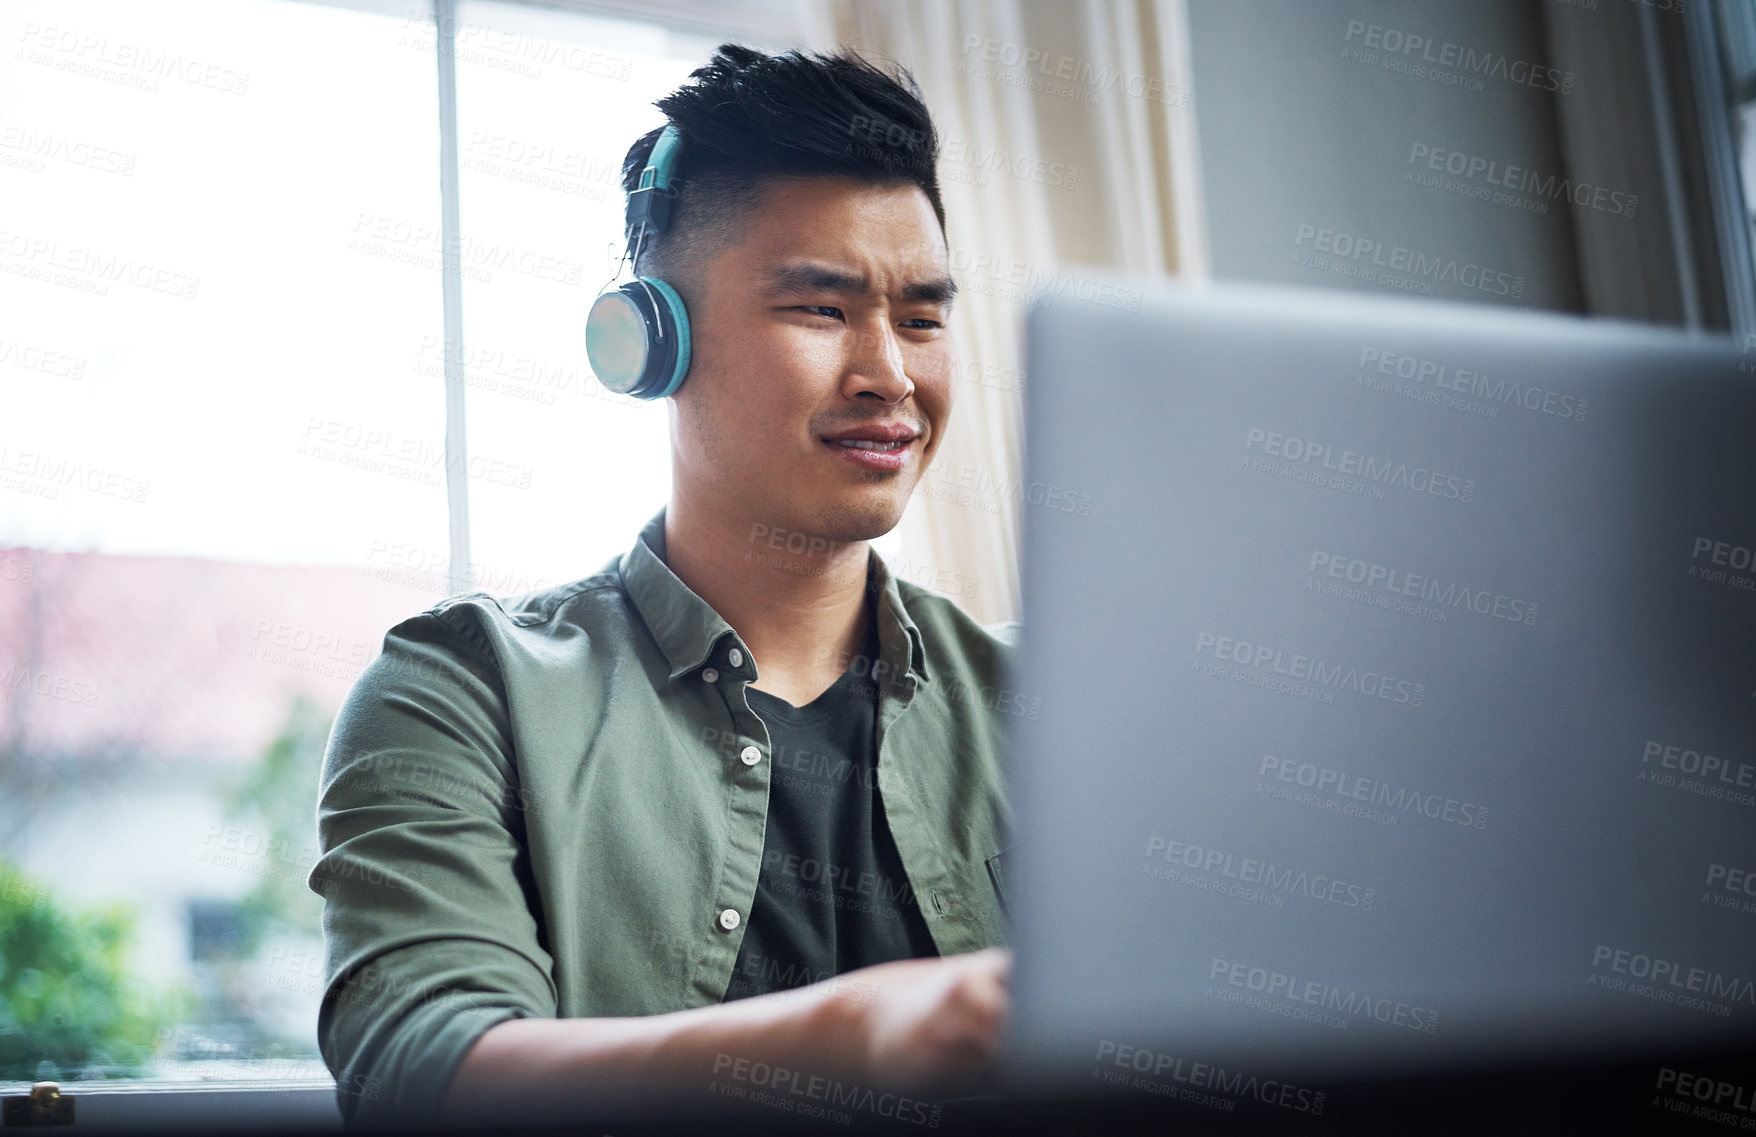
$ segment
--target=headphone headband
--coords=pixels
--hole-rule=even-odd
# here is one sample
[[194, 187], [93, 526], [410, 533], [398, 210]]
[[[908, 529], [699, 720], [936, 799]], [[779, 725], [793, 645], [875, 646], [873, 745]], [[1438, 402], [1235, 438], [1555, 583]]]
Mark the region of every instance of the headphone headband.
[[673, 124], [667, 124], [656, 140], [641, 178], [640, 186], [652, 185], [661, 190], [670, 190], [670, 180], [680, 153], [681, 135]]
[[670, 185], [683, 147], [681, 136], [674, 125], [667, 123], [655, 142], [635, 190], [630, 192], [625, 217], [625, 238], [632, 243], [639, 235], [662, 233], [668, 226], [677, 191]]

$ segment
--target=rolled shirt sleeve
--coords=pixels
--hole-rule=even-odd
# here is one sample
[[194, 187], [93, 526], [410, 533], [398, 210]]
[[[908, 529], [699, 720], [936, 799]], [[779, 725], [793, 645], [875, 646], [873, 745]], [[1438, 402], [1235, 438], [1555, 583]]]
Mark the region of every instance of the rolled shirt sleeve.
[[458, 1065], [482, 1032], [511, 1017], [556, 1017], [558, 997], [524, 832], [524, 798], [513, 757], [504, 686], [481, 633], [436, 609], [402, 622], [386, 635], [382, 654], [364, 670], [339, 711], [325, 754], [317, 811], [320, 854], [307, 883], [325, 899], [323, 925], [327, 951], [325, 988], [318, 1019], [319, 1049], [337, 1081], [338, 1103], [349, 1129], [431, 1125]]

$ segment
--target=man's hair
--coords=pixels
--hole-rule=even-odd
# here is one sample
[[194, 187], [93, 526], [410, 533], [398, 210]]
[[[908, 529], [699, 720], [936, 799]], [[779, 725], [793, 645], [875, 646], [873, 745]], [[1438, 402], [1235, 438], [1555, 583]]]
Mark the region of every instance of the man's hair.
[[[944, 216], [936, 173], [938, 141], [931, 118], [912, 75], [899, 66], [891, 74], [853, 53], [768, 55], [728, 42], [686, 84], [655, 102], [681, 134], [682, 148], [673, 173], [677, 194], [666, 233], [646, 236], [635, 271], [690, 289], [700, 265], [736, 236], [744, 216], [758, 201], [764, 179], [792, 177], [850, 177], [871, 185], [915, 184], [926, 194], [943, 232]], [[621, 170], [624, 191], [634, 191], [662, 127], [644, 134], [630, 147]]]

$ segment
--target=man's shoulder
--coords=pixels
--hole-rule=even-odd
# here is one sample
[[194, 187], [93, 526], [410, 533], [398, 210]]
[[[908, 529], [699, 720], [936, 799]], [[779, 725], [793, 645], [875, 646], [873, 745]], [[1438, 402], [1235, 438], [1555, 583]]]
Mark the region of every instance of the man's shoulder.
[[484, 617], [503, 621], [516, 627], [544, 629], [569, 619], [606, 610], [620, 609], [627, 602], [627, 593], [618, 565], [614, 561], [590, 575], [563, 583], [510, 595], [494, 595], [482, 591], [447, 599], [439, 607], [452, 608], [473, 607]]
[[931, 655], [949, 652], [966, 655], [973, 652], [985, 658], [1007, 660], [1015, 651], [1022, 626], [1020, 622], [1012, 620], [984, 624], [976, 619], [952, 597], [901, 577], [895, 580], [898, 595], [905, 610], [921, 632], [923, 643]]
[[517, 644], [535, 646], [544, 640], [576, 637], [580, 631], [601, 633], [626, 626], [633, 611], [617, 562], [612, 562], [588, 576], [516, 594], [498, 595], [482, 590], [447, 597], [405, 621], [399, 628], [414, 624], [440, 625], [479, 647], [496, 649]]

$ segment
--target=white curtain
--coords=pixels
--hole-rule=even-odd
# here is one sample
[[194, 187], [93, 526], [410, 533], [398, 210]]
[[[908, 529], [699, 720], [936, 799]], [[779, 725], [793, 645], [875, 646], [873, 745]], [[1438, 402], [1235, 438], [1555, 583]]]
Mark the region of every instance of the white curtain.
[[954, 274], [961, 288], [951, 324], [960, 359], [951, 427], [902, 524], [902, 575], [947, 592], [984, 624], [1020, 618], [1018, 547], [1023, 510], [1037, 508], [1021, 462], [1022, 319], [1032, 287], [1102, 273], [1207, 275], [1184, 0], [831, 0], [835, 41], [874, 60], [900, 62], [920, 84], [941, 139], [940, 177]]

